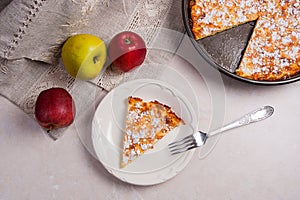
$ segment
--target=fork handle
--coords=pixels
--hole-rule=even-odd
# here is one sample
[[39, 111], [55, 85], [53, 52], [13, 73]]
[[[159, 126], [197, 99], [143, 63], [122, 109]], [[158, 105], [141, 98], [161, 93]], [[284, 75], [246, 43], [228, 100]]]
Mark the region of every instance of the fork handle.
[[262, 107], [257, 109], [247, 114], [246, 114], [239, 119], [232, 122], [214, 131], [208, 133], [207, 136], [208, 137], [214, 136], [218, 134], [226, 131], [232, 129], [250, 124], [251, 123], [260, 121], [265, 119], [271, 116], [274, 112], [274, 108], [270, 106], [264, 106]]

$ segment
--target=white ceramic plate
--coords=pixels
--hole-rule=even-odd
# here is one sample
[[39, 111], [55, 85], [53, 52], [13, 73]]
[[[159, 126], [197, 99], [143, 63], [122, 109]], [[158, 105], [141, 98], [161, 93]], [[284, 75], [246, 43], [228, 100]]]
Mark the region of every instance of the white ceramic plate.
[[[167, 83], [152, 79], [139, 79], [133, 81], [127, 82], [114, 89], [102, 100], [95, 113], [92, 125], [92, 137], [94, 149], [99, 160], [108, 171], [116, 177], [123, 181], [133, 184], [140, 185], [151, 185], [161, 183], [173, 177], [181, 171], [189, 162], [194, 152], [193, 150], [177, 155], [172, 156], [167, 148], [167, 144], [173, 141], [193, 133], [197, 130], [197, 117], [190, 102], [178, 90]], [[185, 125], [180, 126], [168, 134], [155, 145], [154, 149], [150, 150], [123, 169], [120, 168], [120, 162], [122, 154], [122, 149], [123, 131], [125, 127], [125, 119], [127, 111], [127, 98], [130, 96], [136, 96], [141, 98], [146, 101], [157, 100], [171, 107], [174, 112], [185, 121]]]

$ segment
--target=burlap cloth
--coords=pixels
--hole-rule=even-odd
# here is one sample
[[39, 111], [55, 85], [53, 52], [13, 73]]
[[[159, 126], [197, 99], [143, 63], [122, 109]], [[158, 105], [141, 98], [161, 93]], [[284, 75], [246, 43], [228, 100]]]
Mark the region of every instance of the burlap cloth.
[[[173, 30], [180, 33], [184, 31], [181, 16], [181, 1], [175, 0], [148, 0], [144, 1], [136, 0], [58, 0], [1, 0], [0, 6], [0, 94], [18, 106], [25, 112], [34, 118], [34, 107], [37, 96], [43, 90], [56, 86], [62, 87], [68, 90], [74, 97], [77, 109], [76, 122], [80, 129], [90, 119], [95, 108], [104, 96], [113, 88], [125, 81], [143, 77], [159, 79], [160, 72], [163, 68], [154, 66], [162, 65], [170, 60], [180, 43], [180, 35], [170, 36], [161, 35], [164, 30]], [[79, 81], [67, 74], [60, 60], [60, 50], [63, 43], [70, 35], [80, 33], [87, 33], [96, 35], [102, 38], [107, 44], [113, 36], [124, 30], [129, 30], [139, 33], [144, 39], [148, 48], [146, 60], [141, 67], [128, 73], [121, 73], [113, 71], [109, 66], [109, 61], [101, 74], [96, 78], [90, 81]], [[59, 138], [66, 130], [52, 131], [52, 137]], [[162, 51], [159, 47], [164, 47]]]

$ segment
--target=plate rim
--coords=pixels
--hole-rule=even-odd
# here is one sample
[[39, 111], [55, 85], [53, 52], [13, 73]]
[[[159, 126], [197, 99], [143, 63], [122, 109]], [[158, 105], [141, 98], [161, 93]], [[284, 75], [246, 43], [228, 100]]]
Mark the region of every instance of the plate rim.
[[282, 80], [270, 81], [254, 80], [242, 77], [230, 72], [216, 63], [209, 59], [205, 52], [203, 48], [199, 46], [197, 42], [194, 38], [189, 22], [190, 20], [189, 21], [188, 5], [190, 0], [182, 0], [182, 17], [185, 28], [188, 36], [194, 47], [202, 58], [203, 58], [213, 67], [220, 71], [224, 74], [230, 77], [243, 82], [258, 85], [264, 85], [268, 86], [272, 85], [273, 86], [277, 85], [281, 85], [293, 83], [300, 80], [300, 74], [296, 75], [291, 78], [286, 79]]
[[[96, 154], [98, 160], [107, 171], [114, 176], [122, 181], [135, 185], [147, 186], [162, 183], [174, 177], [187, 166], [194, 154], [195, 148], [183, 154], [171, 163], [164, 167], [159, 168], [152, 171], [144, 172], [131, 173], [131, 172], [119, 170], [112, 168], [105, 163], [101, 162], [95, 149], [95, 145], [96, 145], [94, 141], [95, 137], [94, 136], [95, 134], [92, 127], [92, 135], [93, 147]], [[151, 83], [155, 83], [160, 85], [166, 87], [176, 94], [180, 94], [184, 99], [182, 100], [189, 102], [189, 106], [192, 110], [192, 115], [197, 118], [197, 116], [193, 110], [191, 104], [188, 99], [185, 98], [183, 94], [170, 84], [166, 82], [160, 80], [148, 78], [143, 78], [139, 79], [136, 79], [129, 81], [123, 83], [112, 90], [104, 97], [97, 107], [94, 114], [92, 122], [92, 126], [94, 126], [96, 115], [98, 110], [100, 109], [101, 103], [105, 98], [109, 98], [112, 93], [116, 90], [121, 87], [127, 86], [127, 84], [141, 83], [144, 84], [148, 82]], [[183, 161], [183, 163], [179, 166], [180, 170], [176, 170], [175, 174], [170, 175], [166, 178], [163, 179], [155, 178], [151, 181], [143, 181], [143, 179], [135, 180], [125, 180], [115, 174], [121, 173], [133, 176], [147, 176], [150, 174], [154, 174], [166, 170], [171, 167], [177, 163]], [[195, 130], [199, 129], [198, 128], [197, 119], [195, 119], [192, 125]]]

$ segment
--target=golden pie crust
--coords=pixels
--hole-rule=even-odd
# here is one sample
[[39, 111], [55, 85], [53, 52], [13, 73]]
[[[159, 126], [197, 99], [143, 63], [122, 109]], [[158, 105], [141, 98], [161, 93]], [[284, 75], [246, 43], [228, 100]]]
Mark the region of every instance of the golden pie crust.
[[154, 148], [155, 143], [162, 139], [163, 137], [180, 124], [184, 124], [184, 121], [173, 112], [170, 107], [161, 103], [157, 101], [145, 102], [141, 98], [129, 96], [128, 99], [128, 108], [126, 120], [126, 124], [124, 134], [121, 167], [122, 169], [138, 157], [145, 153], [148, 150]]
[[241, 61], [236, 73], [239, 76], [255, 80], [280, 80], [288, 78], [300, 72], [300, 0], [274, 0], [272, 1], [264, 0], [190, 0], [192, 31], [196, 40], [213, 35], [217, 33], [247, 22], [256, 20], [256, 24]]

